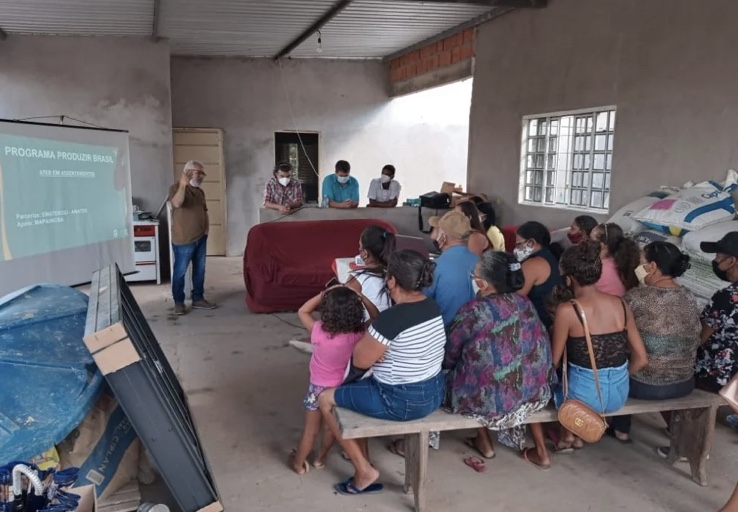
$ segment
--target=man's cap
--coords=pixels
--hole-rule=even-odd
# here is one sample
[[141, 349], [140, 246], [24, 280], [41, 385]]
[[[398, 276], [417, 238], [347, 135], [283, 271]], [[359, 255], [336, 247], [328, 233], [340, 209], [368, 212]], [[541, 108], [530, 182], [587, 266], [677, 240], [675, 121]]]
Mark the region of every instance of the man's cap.
[[471, 225], [469, 220], [463, 213], [455, 211], [451, 211], [440, 217], [434, 216], [429, 219], [429, 223], [431, 227], [438, 228], [451, 237], [458, 239], [463, 239], [469, 236], [471, 232]]
[[703, 242], [700, 244], [700, 248], [703, 252], [712, 254], [716, 253], [720, 253], [732, 256], [738, 258], [738, 231], [727, 233], [722, 239], [716, 242]]

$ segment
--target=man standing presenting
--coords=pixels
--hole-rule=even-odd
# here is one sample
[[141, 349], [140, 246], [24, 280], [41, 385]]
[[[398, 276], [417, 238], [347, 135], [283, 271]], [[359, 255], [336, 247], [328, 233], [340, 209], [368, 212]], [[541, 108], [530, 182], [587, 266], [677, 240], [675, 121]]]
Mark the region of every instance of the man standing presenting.
[[343, 209], [350, 209], [357, 208], [359, 203], [359, 184], [357, 180], [350, 176], [350, 165], [348, 161], [340, 160], [335, 164], [335, 173], [326, 177], [323, 182], [322, 188], [323, 204], [324, 207]]
[[169, 192], [169, 200], [173, 208], [171, 232], [174, 260], [172, 282], [172, 290], [176, 315], [183, 315], [187, 313], [185, 302], [185, 277], [188, 267], [192, 262], [192, 309], [213, 309], [217, 306], [204, 299], [204, 286], [207, 242], [209, 227], [209, 222], [205, 195], [200, 187], [205, 176], [203, 163], [192, 160], [185, 164], [179, 183], [172, 185]]
[[471, 232], [470, 220], [462, 212], [450, 211], [440, 218], [436, 217], [430, 217], [429, 222], [434, 229], [431, 235], [442, 254], [436, 260], [433, 285], [423, 291], [427, 297], [434, 299], [441, 310], [446, 329], [448, 329], [460, 307], [475, 297], [471, 274], [480, 258], [467, 248], [467, 240]]

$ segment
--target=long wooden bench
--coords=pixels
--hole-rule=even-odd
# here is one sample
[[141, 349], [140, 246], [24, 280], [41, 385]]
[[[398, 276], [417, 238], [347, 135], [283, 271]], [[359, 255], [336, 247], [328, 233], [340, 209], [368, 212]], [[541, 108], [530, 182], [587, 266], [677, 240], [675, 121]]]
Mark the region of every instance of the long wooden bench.
[[[405, 492], [414, 492], [415, 512], [424, 512], [426, 507], [426, 488], [429, 448], [429, 433], [433, 431], [446, 431], [478, 428], [479, 424], [474, 420], [439, 410], [427, 417], [417, 421], [401, 422], [373, 419], [345, 409], [336, 408], [335, 413], [344, 438], [351, 439], [390, 436], [405, 436]], [[725, 402], [717, 395], [696, 390], [687, 397], [660, 401], [649, 401], [629, 399], [624, 408], [611, 415], [636, 414], [666, 411], [675, 411], [671, 423], [672, 441], [667, 461], [672, 464], [681, 457], [686, 457], [690, 465], [693, 480], [703, 486], [707, 486], [706, 464], [713, 438], [717, 408]], [[551, 422], [557, 419], [556, 410], [551, 407], [531, 415], [525, 423]]]

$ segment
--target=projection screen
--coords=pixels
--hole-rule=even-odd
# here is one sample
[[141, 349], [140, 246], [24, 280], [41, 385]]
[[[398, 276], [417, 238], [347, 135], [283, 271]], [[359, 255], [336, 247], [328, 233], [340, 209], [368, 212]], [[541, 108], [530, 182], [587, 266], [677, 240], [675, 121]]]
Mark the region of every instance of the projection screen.
[[74, 285], [89, 282], [93, 271], [116, 262], [124, 273], [134, 271], [132, 217], [128, 132], [0, 120], [0, 296], [32, 284], [51, 283]]

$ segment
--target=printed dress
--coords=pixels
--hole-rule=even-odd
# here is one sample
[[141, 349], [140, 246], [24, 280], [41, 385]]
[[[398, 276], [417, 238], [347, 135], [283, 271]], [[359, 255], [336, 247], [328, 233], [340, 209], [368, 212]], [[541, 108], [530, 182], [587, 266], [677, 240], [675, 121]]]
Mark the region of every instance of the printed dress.
[[450, 329], [443, 368], [448, 369], [445, 407], [451, 412], [474, 418], [489, 429], [501, 431], [500, 442], [522, 448], [525, 441], [523, 423], [528, 416], [546, 406], [551, 397], [550, 387], [555, 378], [549, 337], [530, 299], [514, 293], [492, 295], [472, 300], [460, 309]]
[[698, 350], [695, 375], [699, 386], [716, 392], [730, 380], [738, 371], [738, 362], [736, 358], [738, 354], [738, 283], [734, 283], [729, 286], [715, 293], [702, 312], [701, 317], [703, 324], [716, 330]]

